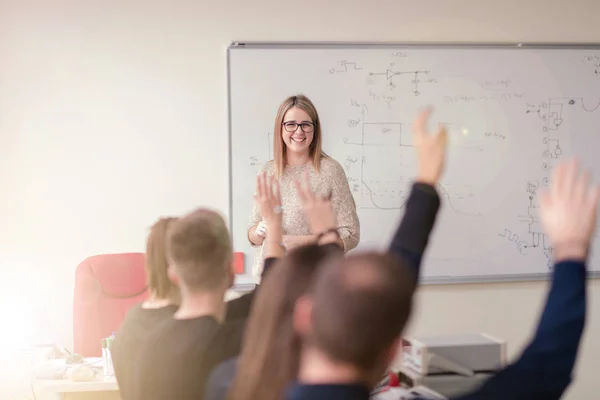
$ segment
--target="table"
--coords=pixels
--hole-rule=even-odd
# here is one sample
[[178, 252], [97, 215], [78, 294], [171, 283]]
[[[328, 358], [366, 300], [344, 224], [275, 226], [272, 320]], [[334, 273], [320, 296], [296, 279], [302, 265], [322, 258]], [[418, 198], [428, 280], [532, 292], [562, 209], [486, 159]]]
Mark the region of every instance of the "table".
[[[118, 384], [114, 376], [105, 377], [101, 368], [97, 368], [100, 360], [99, 358], [89, 358], [85, 360], [85, 364], [96, 367], [96, 375], [94, 379], [89, 381], [73, 381], [70, 376], [70, 369], [64, 379], [33, 379], [32, 386], [37, 400], [90, 399], [107, 399], [116, 400], [120, 399]], [[51, 360], [46, 365], [50, 367], [59, 367], [64, 366], [64, 360]]]
[[33, 387], [36, 395], [36, 399], [41, 400], [90, 399], [107, 399], [116, 400], [120, 399], [117, 381], [114, 377], [105, 377], [101, 375], [92, 381], [80, 382], [73, 381], [69, 378], [60, 380], [34, 380]]

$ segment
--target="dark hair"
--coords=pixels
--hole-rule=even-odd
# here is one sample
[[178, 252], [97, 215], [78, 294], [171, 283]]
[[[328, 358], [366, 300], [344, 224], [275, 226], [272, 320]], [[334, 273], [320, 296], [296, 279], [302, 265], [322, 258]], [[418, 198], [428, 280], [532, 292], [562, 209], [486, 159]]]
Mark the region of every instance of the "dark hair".
[[385, 352], [400, 335], [410, 315], [415, 284], [413, 276], [401, 260], [394, 255], [370, 252], [348, 257], [323, 267], [316, 281], [313, 293], [312, 330], [309, 339], [311, 343], [335, 360], [352, 364], [364, 372], [372, 371], [378, 364]]
[[228, 229], [224, 220], [219, 213], [207, 209], [199, 209], [173, 222], [169, 230], [168, 239], [168, 254], [169, 260], [183, 284], [191, 290], [210, 290], [219, 286], [229, 276], [232, 258], [232, 245]]
[[232, 400], [279, 400], [283, 398], [285, 387], [296, 377], [299, 361], [299, 339], [293, 329], [293, 316], [296, 300], [309, 290], [320, 264], [326, 259], [344, 256], [342, 249], [332, 245], [322, 246], [311, 244], [293, 250], [275, 264], [263, 280], [252, 307], [235, 378], [227, 399]]

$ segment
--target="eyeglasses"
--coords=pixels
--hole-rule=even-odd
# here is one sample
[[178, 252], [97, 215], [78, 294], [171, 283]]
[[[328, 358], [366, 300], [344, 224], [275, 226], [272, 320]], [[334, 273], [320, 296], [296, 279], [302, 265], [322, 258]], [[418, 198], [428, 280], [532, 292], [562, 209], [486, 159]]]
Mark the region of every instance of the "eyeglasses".
[[303, 133], [310, 133], [314, 131], [314, 125], [311, 123], [304, 122], [299, 124], [295, 122], [287, 122], [282, 124], [287, 132], [295, 132], [299, 125]]

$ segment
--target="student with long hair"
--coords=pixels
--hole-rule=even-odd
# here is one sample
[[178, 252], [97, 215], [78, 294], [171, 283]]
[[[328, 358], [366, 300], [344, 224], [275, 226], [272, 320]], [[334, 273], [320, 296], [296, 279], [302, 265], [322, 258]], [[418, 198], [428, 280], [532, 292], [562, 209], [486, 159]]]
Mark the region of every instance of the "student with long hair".
[[[246, 371], [252, 375], [251, 379], [241, 378], [239, 382], [256, 382], [260, 375], [278, 377], [293, 374], [295, 359], [293, 352], [294, 340], [291, 324], [281, 324], [281, 321], [290, 316], [294, 306], [295, 299], [309, 287], [317, 267], [324, 259], [343, 256], [343, 251], [339, 243], [339, 236], [336, 229], [336, 217], [329, 200], [315, 195], [311, 190], [309, 177], [305, 175], [304, 188], [297, 182], [297, 189], [303, 201], [305, 214], [313, 232], [317, 233], [315, 243], [303, 246], [292, 250], [276, 262], [270, 257], [265, 259], [264, 279], [252, 308], [261, 312], [252, 311], [251, 322], [247, 328], [242, 357], [265, 367], [265, 369], [254, 369]], [[209, 381], [205, 399], [224, 399], [236, 369], [237, 359], [232, 359], [218, 367]], [[280, 231], [280, 222], [270, 220], [266, 244], [271, 243], [269, 238], [273, 231]], [[260, 331], [264, 334], [258, 342], [249, 341], [250, 337], [255, 337]], [[261, 398], [269, 394], [255, 392], [247, 397]], [[276, 391], [277, 383], [266, 391]], [[248, 388], [243, 384], [239, 392], [245, 392]]]
[[145, 301], [132, 307], [128, 313], [122, 325], [116, 335], [112, 348], [112, 357], [122, 399], [129, 399], [132, 391], [132, 375], [133, 366], [136, 362], [139, 351], [139, 344], [148, 332], [164, 321], [171, 318], [173, 314], [177, 309], [179, 300], [179, 288], [171, 282], [168, 276], [168, 263], [166, 257], [166, 240], [168, 228], [176, 218], [167, 217], [159, 219], [152, 227], [147, 239], [145, 257], [145, 268], [149, 298]]
[[[329, 197], [337, 218], [336, 228], [339, 234], [338, 242], [345, 252], [350, 251], [358, 245], [360, 237], [360, 226], [356, 210], [356, 205], [349, 186], [345, 172], [341, 165], [322, 151], [323, 137], [321, 122], [316, 108], [309, 98], [303, 95], [294, 95], [284, 100], [276, 115], [273, 134], [273, 159], [262, 167], [259, 174], [266, 173], [273, 176], [280, 184], [282, 206], [285, 211], [282, 221], [283, 243], [287, 250], [314, 242], [315, 234], [304, 218], [298, 195], [295, 188], [295, 181], [302, 179], [304, 174], [309, 173], [313, 190], [317, 195]], [[266, 232], [271, 228], [260, 212], [259, 207], [255, 203], [248, 227], [248, 237], [251, 243], [256, 249], [253, 271], [255, 276], [260, 276], [264, 256], [261, 250]]]
[[[239, 360], [231, 360], [215, 369], [209, 382], [206, 400], [223, 400], [228, 390], [227, 400], [275, 400], [283, 397], [286, 386], [295, 379], [299, 363], [299, 338], [293, 328], [293, 312], [297, 299], [308, 291], [320, 266], [327, 261], [341, 257], [341, 251], [310, 245], [290, 252], [282, 259], [265, 279], [253, 306]], [[389, 247], [390, 257], [404, 259], [409, 268], [406, 272], [408, 286], [414, 289], [417, 283], [421, 259], [424, 252], [439, 209], [440, 200], [434, 187], [443, 169], [445, 152], [438, 146], [432, 146], [430, 141], [418, 141], [419, 165], [419, 175], [406, 204], [406, 212]], [[322, 232], [337, 225], [335, 210], [327, 199], [317, 195], [310, 187], [310, 182], [306, 182], [304, 187], [297, 185], [297, 192], [312, 232]], [[417, 120], [415, 129], [422, 129], [430, 113], [424, 111]], [[438, 135], [440, 145], [445, 145], [446, 131], [440, 131]]]

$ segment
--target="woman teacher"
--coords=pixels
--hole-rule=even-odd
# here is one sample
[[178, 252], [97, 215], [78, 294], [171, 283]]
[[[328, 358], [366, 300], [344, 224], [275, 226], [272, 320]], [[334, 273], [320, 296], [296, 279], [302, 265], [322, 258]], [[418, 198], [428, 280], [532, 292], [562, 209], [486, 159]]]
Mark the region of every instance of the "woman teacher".
[[[316, 108], [306, 96], [298, 95], [287, 98], [280, 106], [275, 120], [273, 140], [274, 159], [266, 163], [259, 172], [272, 175], [279, 181], [283, 214], [282, 225], [284, 234], [283, 244], [288, 250], [314, 241], [320, 232], [311, 232], [303, 213], [296, 190], [295, 181], [303, 181], [304, 174], [308, 173], [313, 191], [319, 195], [329, 197], [337, 215], [340, 243], [346, 252], [356, 247], [360, 238], [360, 226], [356, 210], [356, 205], [349, 186], [345, 172], [340, 164], [322, 151], [322, 135], [320, 122]], [[267, 228], [255, 202], [249, 224], [248, 237], [252, 245], [257, 247], [254, 261], [253, 274], [259, 277], [262, 269], [262, 246]]]

